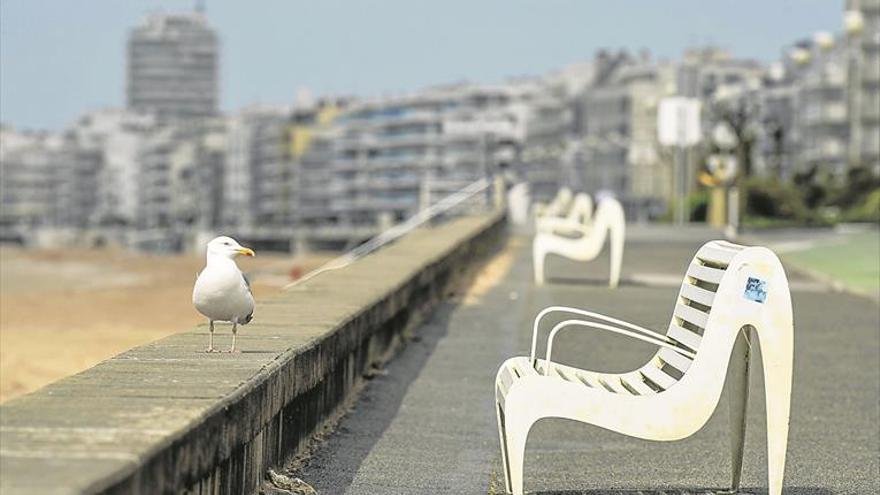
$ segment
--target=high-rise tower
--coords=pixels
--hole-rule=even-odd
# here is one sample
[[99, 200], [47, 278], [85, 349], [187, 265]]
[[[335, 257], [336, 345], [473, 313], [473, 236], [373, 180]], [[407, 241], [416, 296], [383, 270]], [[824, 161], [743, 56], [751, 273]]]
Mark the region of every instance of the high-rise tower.
[[199, 12], [181, 14], [160, 14], [148, 16], [143, 24], [133, 29], [128, 40], [127, 103], [129, 108], [154, 112], [162, 119], [186, 119], [210, 116], [217, 113], [219, 92], [218, 75], [218, 39], [214, 31], [209, 27], [203, 14]]

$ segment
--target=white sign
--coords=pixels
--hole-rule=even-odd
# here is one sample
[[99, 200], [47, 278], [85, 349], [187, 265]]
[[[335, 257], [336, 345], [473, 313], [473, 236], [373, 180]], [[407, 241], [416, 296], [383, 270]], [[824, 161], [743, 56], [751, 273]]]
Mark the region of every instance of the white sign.
[[661, 100], [658, 109], [658, 141], [665, 146], [693, 146], [701, 140], [701, 131], [700, 118], [701, 104], [698, 99], [681, 97], [668, 97]]

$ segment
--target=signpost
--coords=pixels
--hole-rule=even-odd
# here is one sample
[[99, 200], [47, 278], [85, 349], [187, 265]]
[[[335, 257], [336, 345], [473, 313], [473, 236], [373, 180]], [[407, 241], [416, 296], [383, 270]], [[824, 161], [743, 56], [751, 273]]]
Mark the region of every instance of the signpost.
[[686, 152], [692, 147], [700, 142], [702, 133], [700, 120], [701, 102], [695, 98], [675, 96], [662, 99], [659, 104], [658, 111], [658, 139], [661, 145], [674, 148], [676, 156], [673, 174], [673, 195], [676, 199], [676, 206], [674, 218], [676, 224], [682, 225], [690, 219], [686, 207], [687, 190], [689, 182], [689, 177]]

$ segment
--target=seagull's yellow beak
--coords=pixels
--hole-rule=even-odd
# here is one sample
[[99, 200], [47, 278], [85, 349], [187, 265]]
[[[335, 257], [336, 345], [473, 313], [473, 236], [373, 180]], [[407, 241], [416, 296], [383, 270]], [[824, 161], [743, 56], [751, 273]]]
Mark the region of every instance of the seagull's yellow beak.
[[241, 248], [236, 251], [240, 254], [253, 257], [254, 255], [255, 257], [255, 252], [251, 249], [247, 248]]

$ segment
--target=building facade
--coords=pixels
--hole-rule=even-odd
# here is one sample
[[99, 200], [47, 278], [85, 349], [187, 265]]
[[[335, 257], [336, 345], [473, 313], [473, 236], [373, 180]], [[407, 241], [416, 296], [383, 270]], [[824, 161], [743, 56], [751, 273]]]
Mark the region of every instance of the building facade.
[[290, 109], [283, 107], [249, 107], [227, 118], [226, 131], [226, 167], [223, 182], [225, 212], [223, 216], [223, 225], [247, 231], [253, 230], [258, 227], [276, 228], [285, 226], [285, 213], [296, 192], [291, 190], [289, 145]]
[[602, 54], [596, 58], [600, 64], [596, 79], [586, 90], [581, 101], [584, 125], [579, 143], [583, 152], [583, 159], [579, 169], [586, 192], [613, 194], [622, 202], [629, 218], [652, 218], [662, 214], [671, 195], [672, 177], [671, 162], [657, 144], [657, 111], [660, 99], [676, 93], [676, 67], [671, 64], [654, 62], [645, 52], [638, 57], [623, 53], [615, 55]]
[[802, 171], [817, 168], [826, 173], [839, 177], [844, 176], [849, 167], [847, 152], [847, 143], [849, 135], [849, 125], [847, 113], [847, 71], [844, 47], [836, 40], [818, 43], [814, 39], [800, 43], [799, 49], [807, 52], [807, 60], [803, 62], [798, 60], [794, 67], [798, 88], [798, 100], [796, 117], [797, 133], [799, 140], [799, 167]]
[[24, 242], [32, 230], [52, 224], [59, 208], [54, 199], [54, 189], [57, 181], [55, 172], [59, 160], [61, 143], [58, 136], [46, 133], [31, 133], [18, 131], [9, 127], [0, 127], [0, 238], [9, 241]]
[[203, 14], [196, 12], [184, 14], [158, 14], [147, 17], [144, 22], [130, 33], [127, 52], [127, 104], [130, 109], [155, 113], [162, 119], [185, 119], [209, 117], [218, 113], [219, 89], [219, 42], [215, 33], [208, 25]]
[[144, 140], [157, 127], [155, 115], [147, 113], [140, 113], [122, 109], [105, 109], [87, 113], [69, 128], [70, 135], [81, 146], [97, 150], [101, 153], [102, 165], [97, 182], [97, 197], [94, 215], [97, 225], [106, 226], [127, 226], [134, 225], [137, 215], [137, 198], [139, 165], [138, 154]]
[[880, 0], [847, 0], [844, 14], [845, 42], [848, 82], [848, 125], [849, 129], [848, 156], [849, 163], [854, 166], [865, 166], [871, 168], [875, 174], [880, 175]]
[[290, 155], [293, 162], [292, 190], [296, 191], [295, 200], [287, 221], [306, 231], [337, 223], [337, 219], [332, 210], [330, 205], [333, 198], [330, 189], [333, 176], [332, 168], [335, 140], [338, 133], [332, 125], [344, 110], [346, 104], [344, 100], [327, 99], [298, 106], [293, 110], [292, 125], [289, 130]]
[[377, 230], [408, 218], [425, 206], [425, 189], [433, 189], [444, 183], [452, 183], [461, 186], [492, 173], [495, 157], [503, 155], [503, 150], [515, 137], [515, 113], [510, 106], [515, 98], [508, 87], [461, 85], [426, 90], [412, 95], [364, 101], [354, 104], [335, 123], [335, 138], [331, 182], [329, 187], [330, 209], [337, 222], [342, 225]]

